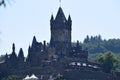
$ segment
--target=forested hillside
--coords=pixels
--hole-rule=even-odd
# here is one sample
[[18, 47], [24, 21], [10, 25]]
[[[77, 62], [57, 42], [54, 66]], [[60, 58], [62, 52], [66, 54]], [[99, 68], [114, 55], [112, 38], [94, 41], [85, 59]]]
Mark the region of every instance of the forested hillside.
[[88, 36], [84, 39], [83, 43], [80, 44], [84, 47], [82, 48], [87, 48], [90, 54], [91, 53], [103, 53], [107, 51], [112, 51], [114, 53], [120, 53], [120, 39], [114, 39], [104, 40], [106, 39], [103, 40], [100, 35], [96, 36]]

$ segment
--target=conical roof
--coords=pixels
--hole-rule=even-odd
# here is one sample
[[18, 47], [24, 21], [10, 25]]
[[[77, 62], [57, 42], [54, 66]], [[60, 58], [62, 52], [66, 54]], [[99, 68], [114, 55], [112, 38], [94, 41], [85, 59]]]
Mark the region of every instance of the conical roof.
[[54, 19], [53, 13], [51, 16], [51, 21], [55, 20]]
[[69, 14], [68, 21], [72, 21], [71, 18], [71, 16]]
[[24, 62], [24, 54], [22, 48], [20, 48], [18, 56], [18, 61], [20, 62]]
[[55, 21], [60, 22], [62, 21], [63, 22], [67, 21], [66, 20], [66, 18], [63, 11], [61, 7], [59, 7], [59, 9], [55, 19]]
[[37, 42], [35, 35], [33, 38], [32, 45], [33, 46], [35, 46]]
[[24, 57], [24, 54], [22, 48], [20, 48], [19, 52], [18, 57]]

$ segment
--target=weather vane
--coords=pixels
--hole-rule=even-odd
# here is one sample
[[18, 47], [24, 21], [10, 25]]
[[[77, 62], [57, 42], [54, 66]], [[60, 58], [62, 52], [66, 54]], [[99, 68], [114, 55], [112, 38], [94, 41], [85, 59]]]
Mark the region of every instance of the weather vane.
[[61, 8], [61, 0], [59, 0], [60, 6]]

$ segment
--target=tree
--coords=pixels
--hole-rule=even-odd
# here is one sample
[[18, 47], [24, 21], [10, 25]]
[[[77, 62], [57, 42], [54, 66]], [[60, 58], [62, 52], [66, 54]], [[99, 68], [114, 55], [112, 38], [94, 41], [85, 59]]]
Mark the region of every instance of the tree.
[[68, 80], [66, 79], [65, 79], [63, 75], [59, 74], [57, 74], [56, 77], [55, 77], [51, 80]]
[[98, 62], [100, 62], [101, 63], [103, 67], [103, 71], [107, 73], [111, 73], [112, 71], [116, 71], [114, 70], [118, 67], [119, 61], [119, 60], [117, 56], [111, 52], [107, 52], [103, 54], [100, 54], [98, 57]]
[[0, 80], [23, 80], [21, 78], [15, 75], [11, 75], [11, 76], [6, 77]]
[[101, 36], [102, 35], [97, 35], [99, 36], [89, 36], [91, 37], [87, 36], [84, 40], [83, 44], [82, 42], [83, 48], [88, 48], [89, 53], [103, 53], [107, 51], [111, 51], [115, 53], [120, 53], [120, 47], [119, 42], [120, 44], [120, 39], [114, 39], [104, 40], [106, 39], [103, 40]]
[[5, 8], [6, 5], [5, 0], [0, 0], [0, 6], [4, 5]]
[[84, 39], [84, 43], [89, 43], [90, 40], [88, 34], [87, 37]]

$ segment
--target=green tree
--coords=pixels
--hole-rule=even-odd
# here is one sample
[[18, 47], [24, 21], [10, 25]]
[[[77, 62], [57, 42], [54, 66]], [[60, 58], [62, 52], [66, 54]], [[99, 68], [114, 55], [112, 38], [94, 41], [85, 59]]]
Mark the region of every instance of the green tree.
[[117, 56], [111, 52], [107, 52], [103, 54], [100, 54], [98, 57], [98, 62], [100, 62], [101, 63], [103, 67], [103, 71], [107, 73], [111, 73], [112, 71], [116, 71], [114, 70], [118, 67], [119, 61], [119, 60]]
[[5, 78], [1, 79], [2, 80], [23, 80], [19, 77], [14, 75], [10, 75], [12, 76], [9, 76]]
[[59, 74], [57, 74], [56, 77], [55, 77], [51, 80], [66, 80], [63, 75]]
[[120, 44], [120, 39], [115, 39], [103, 40], [101, 36], [102, 35], [94, 36], [90, 36], [86, 35], [88, 36], [84, 39], [82, 46], [83, 44], [83, 48], [88, 48], [89, 53], [103, 53], [107, 51], [111, 51], [115, 53], [120, 53], [120, 47], [119, 42]]

